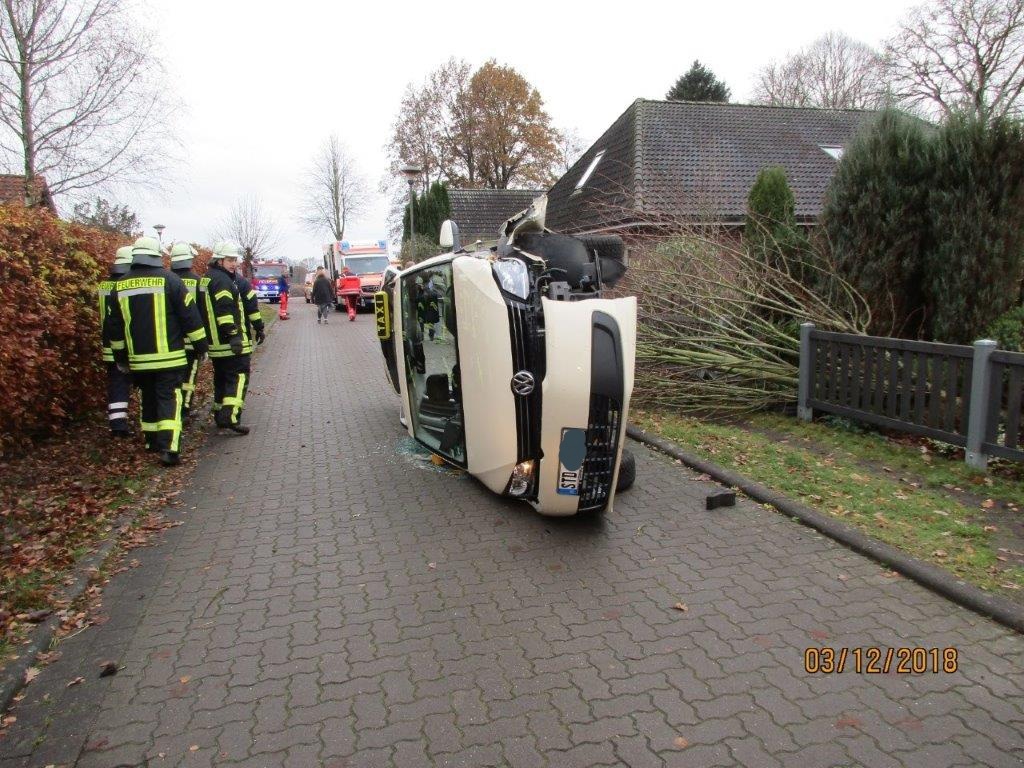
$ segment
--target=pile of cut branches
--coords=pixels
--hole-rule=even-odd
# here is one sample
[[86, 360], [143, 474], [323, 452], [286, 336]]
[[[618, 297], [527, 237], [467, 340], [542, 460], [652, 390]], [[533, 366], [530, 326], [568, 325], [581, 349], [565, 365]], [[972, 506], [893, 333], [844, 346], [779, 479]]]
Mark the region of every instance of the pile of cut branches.
[[629, 290], [637, 295], [639, 301], [636, 397], [638, 404], [712, 415], [726, 415], [777, 407], [796, 401], [798, 379], [800, 323], [813, 322], [820, 329], [862, 334], [870, 319], [866, 303], [849, 284], [837, 276], [822, 253], [804, 253], [771, 263], [735, 237], [717, 231], [663, 225], [630, 242]]

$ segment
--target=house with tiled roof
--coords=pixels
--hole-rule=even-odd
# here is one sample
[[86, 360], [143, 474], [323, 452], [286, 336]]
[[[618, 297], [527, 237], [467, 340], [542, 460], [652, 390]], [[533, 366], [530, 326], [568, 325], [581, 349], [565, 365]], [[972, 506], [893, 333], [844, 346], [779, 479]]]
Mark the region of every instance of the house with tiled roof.
[[[25, 175], [0, 174], [0, 206], [15, 203], [24, 204], [25, 198]], [[34, 181], [37, 192], [36, 197], [40, 205], [46, 205], [52, 212], [56, 213], [56, 208], [46, 181], [41, 177], [35, 177]]]
[[507, 220], [517, 213], [527, 208], [535, 198], [544, 194], [544, 189], [448, 189], [450, 205], [450, 219], [458, 225], [461, 243], [470, 244], [477, 240], [493, 240], [497, 238], [499, 227]]
[[813, 224], [822, 211], [826, 190], [844, 150], [856, 133], [879, 114], [873, 111], [776, 107], [719, 103], [635, 100], [549, 191], [546, 224], [553, 231], [574, 232], [626, 231], [667, 220], [732, 227], [743, 224], [748, 195], [761, 168], [776, 165], [784, 168], [793, 191], [798, 224]]

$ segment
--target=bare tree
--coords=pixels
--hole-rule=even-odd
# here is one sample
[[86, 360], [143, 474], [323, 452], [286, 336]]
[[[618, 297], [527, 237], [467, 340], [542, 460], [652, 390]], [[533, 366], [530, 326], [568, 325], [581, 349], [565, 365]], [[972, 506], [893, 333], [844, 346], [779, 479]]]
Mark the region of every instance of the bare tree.
[[226, 217], [221, 222], [215, 239], [230, 239], [242, 246], [246, 264], [251, 268], [252, 262], [267, 256], [279, 246], [280, 238], [276, 222], [263, 205], [262, 201], [255, 195], [248, 195], [237, 200]]
[[1022, 112], [1021, 95], [1024, 90], [1024, 0], [936, 0], [931, 3], [912, 10], [894, 37], [886, 43], [886, 52], [896, 95], [910, 105], [920, 106], [932, 114], [944, 115], [965, 108], [984, 120], [1006, 115], [1016, 116]]
[[780, 61], [772, 62], [760, 70], [756, 78], [754, 97], [755, 102], [777, 106], [801, 106], [846, 109], [876, 108], [886, 101], [885, 69], [882, 57], [874, 49], [839, 32], [829, 32], [806, 48]]
[[366, 180], [359, 171], [354, 160], [336, 135], [331, 135], [324, 143], [313, 159], [303, 191], [303, 196], [300, 218], [301, 223], [313, 232], [329, 231], [336, 242], [343, 240], [347, 223], [365, 211], [369, 198]]
[[45, 177], [51, 193], [70, 193], [110, 183], [135, 183], [161, 167], [173, 138], [167, 113], [160, 64], [149, 53], [153, 44], [149, 33], [133, 25], [121, 0], [2, 0], [3, 11], [0, 15], [0, 143], [7, 165], [21, 165], [26, 179], [26, 201], [38, 194], [37, 177]]
[[571, 128], [564, 131], [559, 131], [556, 146], [558, 170], [563, 174], [568, 171], [583, 154], [587, 147], [583, 142], [577, 130]]

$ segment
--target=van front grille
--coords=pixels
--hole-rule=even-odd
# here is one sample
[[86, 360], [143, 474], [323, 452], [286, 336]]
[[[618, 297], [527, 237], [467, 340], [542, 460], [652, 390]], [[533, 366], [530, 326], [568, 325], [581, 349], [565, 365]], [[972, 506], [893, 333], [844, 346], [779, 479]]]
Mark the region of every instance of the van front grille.
[[583, 468], [578, 511], [595, 511], [603, 509], [607, 504], [611, 494], [621, 423], [621, 404], [616, 400], [605, 395], [593, 394], [590, 399], [590, 408], [586, 438], [586, 455]]

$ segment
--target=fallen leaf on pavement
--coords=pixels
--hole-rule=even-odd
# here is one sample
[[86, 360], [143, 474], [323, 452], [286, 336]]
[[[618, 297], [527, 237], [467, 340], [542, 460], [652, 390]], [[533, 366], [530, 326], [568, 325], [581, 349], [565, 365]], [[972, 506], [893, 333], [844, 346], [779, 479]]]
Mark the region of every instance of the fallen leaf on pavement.
[[689, 745], [689, 741], [685, 738], [680, 736], [674, 739], [674, 746], [680, 749], [686, 749]]
[[40, 673], [40, 669], [35, 667], [30, 667], [25, 670], [24, 676], [24, 680], [25, 684], [31, 683]]
[[111, 661], [106, 661], [101, 664], [101, 670], [99, 675], [101, 678], [114, 675], [119, 671], [116, 663]]
[[672, 607], [676, 610], [683, 612], [688, 612], [688, 607], [685, 603], [679, 602]]
[[192, 679], [188, 676], [184, 676], [180, 678], [180, 683], [182, 684], [186, 684]]
[[993, 499], [989, 498], [981, 503], [981, 507], [986, 509], [990, 509], [994, 507], [995, 503]]
[[189, 751], [191, 752], [195, 752], [199, 750], [199, 745], [195, 744], [189, 747]]
[[994, 525], [987, 525], [982, 528], [986, 532], [994, 532], [998, 531], [998, 527]]
[[84, 678], [79, 676], [75, 678], [66, 684], [66, 687], [69, 688], [80, 683], [84, 682]]

